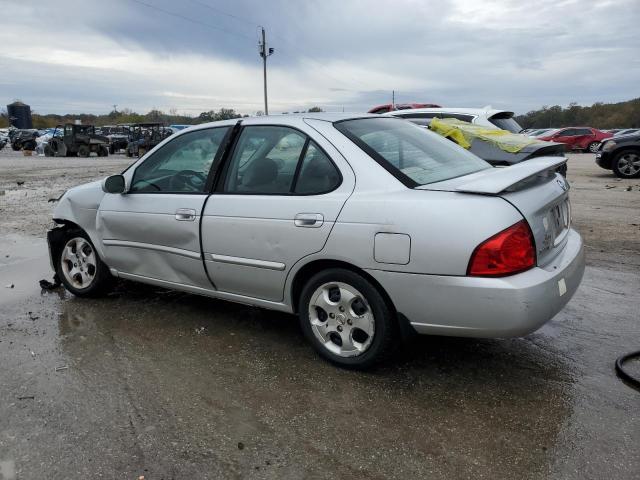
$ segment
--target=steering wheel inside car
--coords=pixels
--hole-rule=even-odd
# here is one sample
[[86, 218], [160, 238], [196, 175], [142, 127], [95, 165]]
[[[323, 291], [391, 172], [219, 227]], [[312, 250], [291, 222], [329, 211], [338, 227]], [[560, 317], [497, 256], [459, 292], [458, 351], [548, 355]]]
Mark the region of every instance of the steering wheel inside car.
[[173, 175], [170, 179], [169, 184], [169, 191], [190, 191], [199, 192], [204, 190], [204, 186], [206, 182], [206, 176], [202, 173], [191, 170], [182, 170]]

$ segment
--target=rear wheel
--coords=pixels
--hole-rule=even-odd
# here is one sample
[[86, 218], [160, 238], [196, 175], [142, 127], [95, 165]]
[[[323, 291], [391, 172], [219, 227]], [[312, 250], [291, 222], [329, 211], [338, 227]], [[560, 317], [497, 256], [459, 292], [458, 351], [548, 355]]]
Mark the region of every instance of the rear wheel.
[[90, 150], [88, 146], [84, 145], [81, 145], [78, 147], [77, 154], [80, 157], [88, 157], [90, 153]]
[[588, 145], [587, 150], [592, 153], [596, 153], [598, 151], [600, 144], [600, 142], [592, 142]]
[[114, 283], [114, 279], [106, 265], [101, 260], [87, 234], [81, 230], [74, 229], [66, 232], [63, 246], [60, 251], [56, 253], [55, 265], [57, 274], [67, 290], [77, 296], [92, 297], [104, 295], [110, 291]]
[[11, 146], [13, 151], [19, 151], [22, 147], [22, 145], [18, 143], [12, 143]]
[[612, 163], [612, 168], [615, 175], [621, 178], [636, 178], [640, 177], [640, 150], [624, 150], [616, 155]]
[[47, 157], [53, 157], [54, 155], [54, 153], [52, 147], [48, 144], [44, 146], [44, 155]]
[[299, 304], [301, 326], [307, 338], [323, 357], [338, 365], [351, 368], [367, 368], [387, 358], [392, 352], [398, 338], [396, 321], [392, 310], [376, 287], [360, 275], [349, 270], [336, 268], [323, 271], [312, 277], [303, 288]]
[[101, 157], [105, 157], [109, 155], [109, 152], [106, 146], [102, 145], [101, 145], [98, 150], [98, 155]]

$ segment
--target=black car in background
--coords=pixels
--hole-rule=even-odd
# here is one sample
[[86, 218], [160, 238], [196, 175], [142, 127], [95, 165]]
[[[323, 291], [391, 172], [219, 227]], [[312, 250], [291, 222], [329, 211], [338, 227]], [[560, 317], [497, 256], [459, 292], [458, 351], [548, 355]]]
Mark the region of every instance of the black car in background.
[[596, 154], [596, 163], [602, 168], [613, 171], [615, 175], [621, 178], [636, 178], [640, 177], [640, 133], [631, 134], [613, 137], [602, 142]]

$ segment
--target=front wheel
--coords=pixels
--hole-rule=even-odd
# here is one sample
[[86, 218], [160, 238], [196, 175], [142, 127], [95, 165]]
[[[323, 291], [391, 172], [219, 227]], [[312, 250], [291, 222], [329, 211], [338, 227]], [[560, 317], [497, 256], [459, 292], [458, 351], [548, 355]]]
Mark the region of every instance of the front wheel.
[[67, 290], [77, 296], [84, 297], [94, 297], [104, 295], [110, 291], [114, 283], [114, 278], [109, 271], [108, 267], [101, 260], [87, 234], [83, 231], [74, 229], [66, 232], [63, 247], [56, 254], [55, 268], [57, 274]]
[[322, 356], [332, 362], [344, 367], [364, 369], [382, 361], [391, 354], [398, 338], [395, 316], [392, 310], [376, 287], [362, 276], [349, 270], [336, 268], [323, 271], [312, 277], [305, 286], [301, 294], [299, 306], [301, 326], [307, 338]]
[[592, 153], [596, 153], [598, 151], [600, 144], [600, 142], [591, 142], [588, 146], [587, 148], [588, 152]]
[[640, 177], [640, 151], [636, 150], [624, 150], [616, 155], [612, 163], [612, 168], [615, 175], [621, 178], [627, 178], [627, 179]]

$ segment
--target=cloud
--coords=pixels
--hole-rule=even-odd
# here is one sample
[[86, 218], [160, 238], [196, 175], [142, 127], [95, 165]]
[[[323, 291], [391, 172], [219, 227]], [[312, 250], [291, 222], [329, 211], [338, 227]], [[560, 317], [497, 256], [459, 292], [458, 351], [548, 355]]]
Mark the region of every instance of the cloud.
[[114, 0], [107, 2], [72, 0], [21, 2], [13, 0], [0, 0], [0, 11], [10, 12], [11, 22], [5, 22], [0, 33], [0, 102], [7, 103], [19, 97], [41, 112], [106, 112], [112, 104], [144, 111], [154, 107], [196, 114], [207, 109], [234, 108], [246, 114], [262, 109], [262, 64], [257, 52], [258, 23], [267, 27], [268, 43], [277, 50], [268, 60], [270, 111], [292, 111], [319, 105], [326, 109], [364, 111], [374, 105], [389, 102], [392, 89], [398, 102], [421, 101], [453, 106], [482, 106], [488, 104], [521, 112], [546, 104], [591, 103], [597, 101], [618, 101], [638, 96], [640, 62], [634, 59], [640, 45], [640, 10], [635, 0], [606, 1], [600, 0], [540, 0], [534, 5], [514, 0], [478, 2], [474, 0], [427, 1], [423, 0], [327, 0], [310, 2], [241, 0]]

